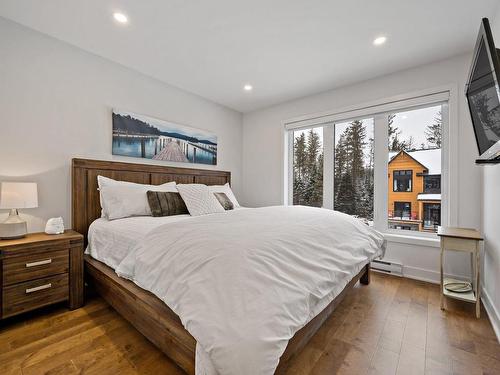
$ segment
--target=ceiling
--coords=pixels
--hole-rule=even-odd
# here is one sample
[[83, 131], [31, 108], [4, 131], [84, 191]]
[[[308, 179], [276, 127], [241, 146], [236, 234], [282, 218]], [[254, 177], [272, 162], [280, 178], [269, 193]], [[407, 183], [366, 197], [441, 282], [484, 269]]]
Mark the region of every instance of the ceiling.
[[[473, 48], [481, 17], [494, 16], [498, 0], [282, 0], [213, 0], [207, 1], [161, 0], [0, 0], [0, 15], [165, 82], [242, 112], [247, 112], [282, 102], [467, 52]], [[112, 16], [117, 10], [125, 13], [129, 19], [128, 25], [119, 25]], [[377, 47], [371, 43], [378, 35], [387, 35], [387, 43]], [[253, 84], [254, 90], [246, 93], [242, 86], [247, 83]]]

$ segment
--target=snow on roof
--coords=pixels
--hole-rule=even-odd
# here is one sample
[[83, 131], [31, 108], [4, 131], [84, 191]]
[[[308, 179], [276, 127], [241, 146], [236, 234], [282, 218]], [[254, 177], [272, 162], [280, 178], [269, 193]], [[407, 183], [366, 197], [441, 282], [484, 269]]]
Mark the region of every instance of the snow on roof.
[[416, 198], [420, 201], [427, 200], [433, 200], [431, 201], [437, 200], [441, 201], [441, 194], [424, 194], [420, 193], [419, 195], [418, 193], [418, 198]]
[[[417, 161], [428, 169], [428, 174], [433, 175], [441, 175], [441, 149], [422, 149], [424, 150], [404, 151], [409, 155]], [[397, 152], [389, 152], [389, 161], [399, 153]]]

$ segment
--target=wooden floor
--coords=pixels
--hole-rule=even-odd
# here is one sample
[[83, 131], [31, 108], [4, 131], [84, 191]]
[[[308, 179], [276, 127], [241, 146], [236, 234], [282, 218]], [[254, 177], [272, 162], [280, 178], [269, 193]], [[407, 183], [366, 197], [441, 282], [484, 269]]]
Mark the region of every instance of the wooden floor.
[[[374, 274], [370, 286], [356, 286], [303, 352], [294, 360], [288, 374], [500, 374], [500, 348], [484, 310], [480, 320], [474, 319], [473, 306], [456, 302], [448, 302], [449, 311], [443, 312], [439, 309], [439, 295], [437, 286], [410, 280]], [[0, 323], [0, 374], [100, 374], [181, 374], [183, 373], [155, 348], [100, 298], [89, 299], [84, 308], [70, 312], [62, 306], [49, 308]]]

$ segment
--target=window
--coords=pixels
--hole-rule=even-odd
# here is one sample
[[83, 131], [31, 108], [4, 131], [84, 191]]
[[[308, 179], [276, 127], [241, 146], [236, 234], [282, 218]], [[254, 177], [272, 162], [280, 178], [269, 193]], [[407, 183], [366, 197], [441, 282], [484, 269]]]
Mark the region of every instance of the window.
[[394, 202], [394, 218], [403, 219], [401, 220], [407, 219], [407, 220], [411, 219], [412, 215], [411, 208], [411, 202]]
[[[441, 199], [440, 190], [441, 174], [442, 114], [442, 105], [433, 105], [415, 109], [392, 113], [388, 114], [388, 142], [389, 160], [388, 165], [389, 175], [392, 171], [392, 192], [390, 186], [388, 193], [388, 225], [389, 229], [414, 230], [426, 232], [435, 225], [426, 225], [424, 207], [430, 201], [439, 203]], [[402, 217], [396, 207], [402, 198], [409, 201], [413, 211], [403, 219], [411, 221], [411, 225], [403, 227], [397, 226]], [[434, 215], [441, 212], [435, 211]], [[394, 205], [394, 211], [390, 207]]]
[[393, 172], [393, 191], [396, 192], [411, 192], [412, 190], [412, 170], [408, 170], [400, 171], [398, 170]]
[[433, 193], [437, 194], [441, 193], [441, 176], [439, 175], [424, 175], [424, 193]]
[[[450, 162], [447, 155], [443, 163], [442, 146], [448, 147], [443, 135], [447, 133], [449, 90], [438, 93], [422, 95], [414, 98], [390, 100], [378, 105], [371, 104], [361, 109], [340, 111], [335, 114], [320, 114], [306, 118], [293, 119], [286, 123], [286, 167], [288, 171], [285, 182], [286, 201], [290, 203], [330, 208], [352, 215], [382, 231], [397, 231], [402, 234], [406, 231], [413, 231], [412, 238], [416, 235], [429, 236], [442, 222], [448, 223], [448, 217], [442, 215], [450, 212], [447, 201], [441, 202], [442, 189], [446, 192], [450, 184], [442, 181], [441, 164]], [[446, 170], [445, 181], [450, 181]]]
[[440, 225], [441, 219], [441, 205], [438, 203], [423, 203], [424, 219], [424, 229], [429, 230], [436, 231], [438, 226]]
[[373, 225], [373, 203], [374, 181], [374, 160], [373, 156], [374, 146], [373, 127], [374, 123], [373, 118], [369, 118], [334, 124], [334, 130], [335, 141], [334, 148], [334, 209], [341, 212], [356, 216], [369, 225]]
[[319, 127], [293, 132], [293, 204], [310, 206], [321, 207], [323, 203], [323, 148], [322, 144], [323, 134], [323, 129]]

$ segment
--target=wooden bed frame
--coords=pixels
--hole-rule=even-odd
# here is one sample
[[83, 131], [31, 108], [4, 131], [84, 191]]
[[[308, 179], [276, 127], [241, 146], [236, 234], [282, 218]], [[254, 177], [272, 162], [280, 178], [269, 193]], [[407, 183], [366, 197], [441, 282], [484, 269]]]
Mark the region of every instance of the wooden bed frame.
[[[196, 341], [182, 325], [180, 318], [165, 304], [153, 294], [137, 286], [133, 283], [117, 276], [113, 269], [85, 254], [85, 281], [140, 332], [161, 350], [188, 374], [195, 374], [195, 349]], [[148, 184], [160, 184], [171, 181], [182, 183], [200, 183], [211, 185], [230, 183], [230, 172], [200, 169], [195, 169], [105, 161], [82, 159], [72, 159], [72, 219], [73, 229], [84, 235], [86, 243], [88, 230], [91, 223], [100, 216], [99, 193], [97, 189], [97, 176], [101, 175], [118, 180]], [[369, 263], [353, 278], [339, 295], [319, 314], [293, 336], [281, 358], [276, 374], [285, 374], [291, 358], [303, 348], [340, 303], [351, 288], [359, 281], [363, 284], [369, 284], [370, 278]]]

